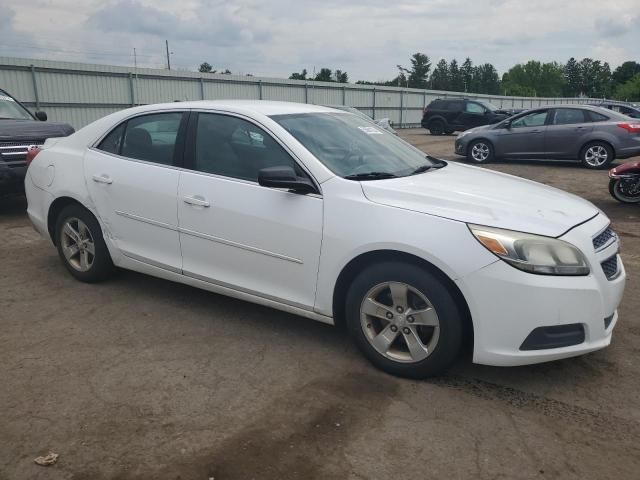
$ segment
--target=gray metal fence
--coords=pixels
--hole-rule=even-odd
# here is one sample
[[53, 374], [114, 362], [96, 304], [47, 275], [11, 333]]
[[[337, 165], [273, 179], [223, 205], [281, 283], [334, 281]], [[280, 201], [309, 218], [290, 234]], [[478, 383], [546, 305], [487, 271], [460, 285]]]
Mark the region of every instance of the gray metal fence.
[[29, 108], [46, 110], [51, 120], [70, 123], [77, 129], [109, 113], [136, 105], [182, 100], [225, 99], [265, 99], [329, 105], [350, 105], [377, 119], [388, 117], [395, 126], [403, 127], [419, 125], [423, 108], [435, 98], [462, 96], [488, 101], [502, 108], [532, 108], [547, 104], [570, 103], [584, 103], [598, 99], [575, 98], [514, 97], [350, 84], [344, 84], [232, 75], [211, 74], [194, 72], [120, 67], [115, 66], [0, 57], [0, 87], [13, 95]]

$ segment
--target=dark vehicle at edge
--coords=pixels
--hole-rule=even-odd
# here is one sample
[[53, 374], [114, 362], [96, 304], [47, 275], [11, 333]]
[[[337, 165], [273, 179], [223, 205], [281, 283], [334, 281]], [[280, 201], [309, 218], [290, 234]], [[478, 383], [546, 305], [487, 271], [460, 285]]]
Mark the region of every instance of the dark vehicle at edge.
[[497, 123], [513, 115], [516, 111], [503, 110], [487, 102], [466, 98], [446, 98], [433, 100], [424, 110], [421, 123], [422, 127], [429, 130], [432, 135], [450, 134], [457, 131], [462, 131], [479, 126]]
[[591, 103], [590, 105], [596, 106], [617, 112], [628, 116], [633, 118], [640, 119], [640, 107], [637, 106], [631, 103], [618, 101], [604, 101], [596, 103]]
[[595, 169], [606, 168], [614, 159], [622, 159], [640, 155], [640, 121], [616, 112], [593, 106], [583, 105], [553, 105], [530, 110], [514, 116], [495, 125], [477, 127], [459, 134], [455, 142], [455, 153], [466, 157], [471, 163], [486, 163], [495, 159], [526, 160], [542, 159], [547, 160], [566, 160], [580, 162], [587, 168]]
[[21, 103], [4, 91], [0, 89], [0, 195], [12, 193], [21, 193], [24, 189], [24, 179], [27, 169], [27, 153], [31, 147], [40, 147], [47, 138], [64, 137], [74, 133], [74, 129], [70, 125], [63, 123], [46, 122], [47, 116], [45, 112], [39, 111], [33, 114]]

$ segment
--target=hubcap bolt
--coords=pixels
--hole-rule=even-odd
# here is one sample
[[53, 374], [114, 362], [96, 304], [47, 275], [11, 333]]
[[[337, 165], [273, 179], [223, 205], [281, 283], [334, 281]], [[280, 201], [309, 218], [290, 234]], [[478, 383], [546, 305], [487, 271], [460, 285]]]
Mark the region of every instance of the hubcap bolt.
[[397, 330], [397, 326], [393, 325], [390, 328], [392, 332], [396, 332]]
[[408, 316], [407, 320], [408, 320], [409, 323], [413, 323], [414, 321], [414, 317], [412, 316]]
[[395, 309], [399, 312], [397, 313], [402, 313], [404, 311], [403, 307], [399, 306]]
[[386, 316], [388, 319], [392, 319], [393, 318], [393, 314], [391, 312], [387, 312], [386, 315]]
[[406, 327], [404, 329], [403, 327], [403, 332], [404, 334], [408, 334], [410, 333], [410, 329]]

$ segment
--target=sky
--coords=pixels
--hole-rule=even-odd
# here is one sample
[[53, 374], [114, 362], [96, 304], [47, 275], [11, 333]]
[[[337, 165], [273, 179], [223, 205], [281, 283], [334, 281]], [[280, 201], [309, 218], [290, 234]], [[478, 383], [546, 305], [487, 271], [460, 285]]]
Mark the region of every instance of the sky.
[[571, 57], [590, 57], [609, 62], [613, 69], [625, 60], [640, 61], [640, 0], [412, 0], [323, 0], [38, 0], [3, 0], [0, 9], [0, 55], [134, 66], [134, 47], [138, 66], [166, 68], [165, 40], [169, 40], [172, 68], [194, 70], [205, 60], [219, 70], [227, 68], [235, 73], [284, 78], [305, 68], [310, 72], [325, 67], [347, 71], [351, 80], [386, 80], [397, 76], [397, 64], [408, 66], [410, 56], [417, 51], [428, 54], [434, 66], [440, 58], [455, 58], [461, 63], [467, 55], [477, 64], [490, 62], [502, 73], [515, 64], [531, 60], [566, 62]]

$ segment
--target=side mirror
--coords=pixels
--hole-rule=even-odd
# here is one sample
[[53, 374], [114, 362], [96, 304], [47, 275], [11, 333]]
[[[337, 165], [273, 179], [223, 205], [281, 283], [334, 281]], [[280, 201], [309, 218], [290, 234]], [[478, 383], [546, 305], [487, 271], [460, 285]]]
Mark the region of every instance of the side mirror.
[[511, 129], [511, 121], [507, 120], [508, 121], [505, 121], [502, 125], [503, 128], [507, 129]]
[[36, 119], [40, 121], [47, 121], [47, 117], [48, 119], [46, 112], [42, 111], [36, 111], [35, 114]]
[[288, 166], [278, 166], [260, 169], [258, 176], [258, 183], [262, 186], [273, 188], [285, 188], [301, 194], [316, 193], [316, 189], [312, 182], [306, 178], [298, 177], [292, 167]]

